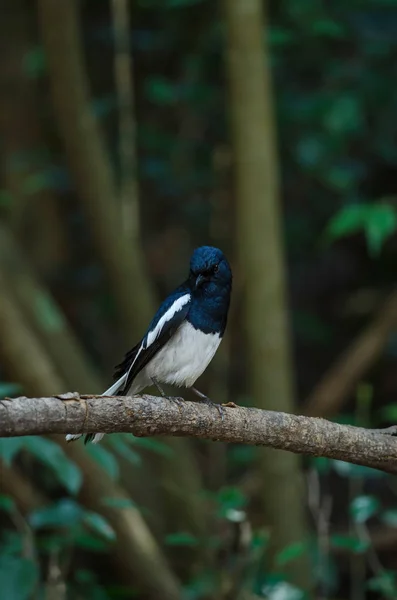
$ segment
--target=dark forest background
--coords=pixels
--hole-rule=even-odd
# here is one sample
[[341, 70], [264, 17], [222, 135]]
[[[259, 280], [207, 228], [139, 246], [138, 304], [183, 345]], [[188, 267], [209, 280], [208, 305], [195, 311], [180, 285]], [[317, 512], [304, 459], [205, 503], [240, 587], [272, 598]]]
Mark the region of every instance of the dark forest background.
[[[110, 383], [113, 367], [142, 335], [159, 301], [186, 276], [190, 254], [198, 244], [221, 246], [232, 264], [235, 283], [228, 332], [213, 363], [199, 382], [213, 400], [324, 417], [356, 425], [379, 426], [397, 422], [397, 392], [397, 3], [392, 0], [222, 0], [0, 0], [0, 396], [49, 395], [70, 391], [101, 393]], [[61, 436], [0, 439], [0, 596], [6, 600], [116, 600], [121, 599], [302, 600], [355, 600], [397, 598], [397, 486], [393, 477], [374, 470], [328, 459], [302, 460], [285, 452], [183, 439], [136, 438], [121, 434], [107, 436], [101, 446], [66, 445]]]

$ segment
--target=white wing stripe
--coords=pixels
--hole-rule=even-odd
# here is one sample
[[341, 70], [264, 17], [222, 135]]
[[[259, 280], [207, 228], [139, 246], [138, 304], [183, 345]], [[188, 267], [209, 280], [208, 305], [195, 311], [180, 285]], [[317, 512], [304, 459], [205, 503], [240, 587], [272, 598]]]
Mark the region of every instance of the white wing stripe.
[[110, 387], [104, 392], [100, 395], [105, 396], [111, 396], [115, 394], [123, 385], [127, 378], [128, 374], [129, 373], [125, 374], [120, 378]]
[[114, 395], [114, 393], [118, 391], [127, 380], [130, 372], [142, 350], [147, 349], [159, 336], [165, 324], [172, 319], [177, 312], [191, 300], [191, 295], [187, 293], [176, 300], [158, 322], [154, 329], [148, 333], [147, 337], [144, 340], [136, 354], [135, 357], [128, 370], [122, 377], [101, 395]]
[[159, 336], [166, 323], [171, 320], [175, 315], [178, 312], [192, 299], [189, 293], [187, 293], [176, 300], [167, 311], [160, 319], [154, 329], [148, 333], [146, 341], [146, 348], [150, 346]]

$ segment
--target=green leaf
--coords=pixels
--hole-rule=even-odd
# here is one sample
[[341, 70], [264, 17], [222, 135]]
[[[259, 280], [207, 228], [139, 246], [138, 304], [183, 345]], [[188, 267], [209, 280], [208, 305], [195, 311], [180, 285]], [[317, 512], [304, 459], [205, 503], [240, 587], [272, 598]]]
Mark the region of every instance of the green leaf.
[[22, 558], [3, 555], [0, 562], [0, 588], [2, 598], [9, 600], [28, 600], [31, 596], [37, 584], [39, 575], [37, 567], [32, 561]]
[[77, 582], [87, 584], [91, 584], [95, 582], [96, 582], [96, 574], [89, 570], [85, 569], [77, 569], [75, 572], [75, 578]]
[[[357, 419], [357, 415], [354, 413], [346, 412], [348, 413], [339, 414], [332, 418], [332, 421], [340, 424], [345, 425], [358, 426]], [[344, 462], [343, 464], [345, 468], [347, 468]], [[352, 463], [347, 463], [350, 464]]]
[[397, 527], [397, 509], [388, 509], [382, 513], [380, 519], [381, 517], [382, 523], [383, 522], [391, 527]]
[[281, 551], [277, 555], [276, 559], [276, 563], [278, 566], [282, 566], [295, 560], [304, 554], [308, 549], [308, 543], [301, 541], [303, 542], [298, 542], [292, 543], [287, 546]]
[[127, 460], [134, 465], [139, 466], [143, 463], [140, 455], [136, 452], [130, 448], [129, 444], [119, 435], [114, 435], [109, 438], [109, 443], [112, 447], [119, 455]]
[[23, 388], [20, 384], [8, 382], [1, 382], [0, 385], [0, 398], [15, 396], [21, 393]]
[[169, 546], [184, 546], [193, 547], [198, 545], [198, 539], [190, 533], [184, 532], [180, 532], [167, 535], [165, 539], [165, 544]]
[[145, 93], [148, 100], [160, 106], [173, 106], [179, 99], [180, 92], [177, 85], [163, 77], [157, 76], [147, 78], [145, 85]]
[[204, 598], [213, 597], [217, 597], [217, 593], [219, 590], [219, 585], [214, 572], [207, 571], [202, 572], [188, 583], [184, 590], [184, 598], [187, 600], [201, 600]]
[[106, 498], [102, 498], [101, 503], [107, 506], [114, 507], [112, 508], [122, 509], [137, 508], [136, 504], [131, 500], [127, 498], [119, 498], [110, 497]]
[[103, 516], [97, 513], [88, 511], [84, 513], [83, 522], [93, 530], [108, 540], [112, 541], [116, 539], [116, 535], [114, 530]]
[[295, 41], [296, 37], [293, 31], [284, 27], [283, 27], [273, 25], [268, 27], [267, 36], [267, 40], [270, 46], [277, 47], [284, 47], [290, 45]]
[[326, 230], [326, 234], [329, 239], [336, 239], [357, 232], [365, 226], [367, 213], [367, 206], [360, 204], [351, 204], [341, 209], [329, 222]]
[[230, 448], [230, 459], [233, 464], [246, 466], [251, 464], [255, 459], [257, 455], [257, 448], [252, 446], [242, 445], [241, 445]]
[[4, 529], [1, 538], [1, 545], [0, 564], [2, 555], [13, 556], [22, 556], [24, 549], [24, 542], [23, 537], [20, 532], [12, 530]]
[[345, 135], [349, 132], [356, 132], [361, 126], [363, 118], [359, 98], [355, 96], [346, 94], [344, 95], [336, 96], [330, 106], [325, 117], [325, 126], [331, 134], [338, 135]]
[[322, 19], [314, 21], [311, 25], [311, 28], [313, 33], [322, 37], [335, 38], [339, 39], [345, 37], [346, 33], [345, 29], [341, 23], [332, 19]]
[[332, 459], [331, 464], [333, 468], [340, 476], [345, 477], [360, 479], [365, 478], [369, 478], [378, 479], [387, 477], [387, 474], [385, 472], [372, 468], [364, 466], [354, 464]]
[[71, 494], [76, 494], [80, 489], [82, 482], [82, 475], [80, 470], [75, 463], [70, 460], [59, 445], [52, 441], [46, 438], [37, 436], [28, 436], [24, 438], [24, 447], [28, 450], [39, 460], [53, 470], [59, 480]]
[[44, 74], [46, 70], [46, 59], [45, 55], [44, 50], [41, 46], [37, 46], [25, 54], [23, 61], [23, 67], [26, 73], [29, 77], [34, 78], [38, 77]]
[[364, 523], [373, 516], [377, 513], [380, 507], [380, 503], [378, 499], [373, 496], [367, 495], [362, 495], [353, 499], [350, 505], [350, 514], [356, 523]]
[[369, 252], [372, 257], [376, 256], [380, 253], [382, 246], [387, 238], [395, 232], [397, 228], [397, 214], [393, 206], [383, 203], [371, 204], [350, 205], [345, 207], [334, 216], [329, 223], [326, 232], [327, 239], [334, 239], [357, 232], [361, 230], [365, 233]]
[[38, 529], [45, 527], [72, 527], [80, 523], [83, 517], [84, 512], [82, 507], [77, 503], [71, 499], [65, 498], [56, 503], [43, 508], [38, 509], [30, 514], [29, 519], [29, 523], [33, 528]]
[[397, 420], [397, 403], [392, 403], [382, 407], [379, 411], [379, 415], [380, 415], [382, 419], [392, 422], [396, 422]]
[[245, 507], [247, 503], [247, 498], [239, 488], [235, 487], [225, 487], [220, 490], [217, 496], [217, 498], [219, 505], [219, 510], [220, 516], [227, 518], [228, 513], [232, 510], [237, 510], [241, 509]]
[[149, 438], [140, 438], [127, 434], [129, 436], [128, 443], [135, 445], [142, 448], [153, 452], [159, 455], [170, 459], [174, 457], [175, 453], [173, 449], [165, 443], [160, 441]]
[[299, 139], [296, 145], [295, 152], [297, 159], [302, 166], [308, 169], [313, 169], [321, 164], [326, 159], [327, 151], [326, 141], [321, 136], [312, 134], [306, 134]]
[[91, 457], [98, 463], [102, 466], [102, 467], [109, 475], [112, 479], [117, 480], [119, 476], [119, 466], [117, 460], [111, 452], [102, 446], [97, 444], [88, 444], [86, 448]]
[[78, 532], [74, 536], [73, 541], [75, 545], [91, 552], [109, 552], [109, 546], [108, 542], [100, 538], [96, 535], [88, 533], [84, 531]]
[[371, 578], [368, 583], [368, 587], [371, 591], [380, 592], [384, 597], [389, 598], [394, 600], [397, 596], [396, 573], [392, 571], [382, 571], [375, 577]]
[[369, 541], [360, 540], [358, 537], [351, 535], [340, 535], [336, 534], [331, 536], [331, 545], [336, 548], [346, 549], [351, 551], [357, 554], [361, 554], [367, 551], [370, 545]]
[[12, 437], [10, 438], [6, 438], [0, 439], [0, 456], [8, 467], [10, 466], [14, 457], [24, 446], [24, 437]]
[[372, 257], [379, 255], [383, 244], [388, 237], [396, 231], [397, 225], [397, 215], [395, 210], [392, 206], [385, 204], [379, 204], [371, 207], [367, 215], [365, 230], [369, 252]]
[[259, 551], [263, 551], [269, 546], [271, 535], [269, 531], [263, 531], [261, 532], [254, 532], [252, 539], [251, 546], [252, 550], [257, 552]]
[[0, 496], [0, 510], [3, 510], [4, 512], [11, 513], [15, 510], [15, 504], [14, 499], [9, 496], [2, 494]]
[[53, 184], [53, 177], [51, 171], [47, 170], [48, 171], [41, 171], [30, 174], [29, 176], [25, 178], [22, 189], [23, 193], [27, 195], [33, 195], [38, 193], [44, 190], [51, 188]]
[[53, 333], [60, 332], [65, 326], [65, 320], [63, 315], [51, 296], [45, 292], [35, 293], [34, 300], [35, 312], [41, 324], [45, 330]]
[[329, 459], [325, 457], [312, 457], [310, 460], [310, 464], [315, 468], [318, 473], [323, 475], [328, 473], [330, 469], [331, 465]]
[[349, 192], [349, 194], [353, 195], [357, 181], [358, 174], [356, 170], [352, 168], [348, 164], [344, 163], [345, 164], [332, 164], [328, 166], [321, 172], [321, 176], [324, 181], [333, 191], [340, 192]]

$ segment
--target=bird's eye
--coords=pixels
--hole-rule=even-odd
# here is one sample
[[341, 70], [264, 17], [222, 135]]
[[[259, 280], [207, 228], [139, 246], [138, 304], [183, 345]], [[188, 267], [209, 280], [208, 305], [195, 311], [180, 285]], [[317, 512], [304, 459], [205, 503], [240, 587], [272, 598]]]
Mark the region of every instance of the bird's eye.
[[219, 267], [219, 266], [217, 263], [213, 268], [213, 272], [216, 273], [218, 271]]

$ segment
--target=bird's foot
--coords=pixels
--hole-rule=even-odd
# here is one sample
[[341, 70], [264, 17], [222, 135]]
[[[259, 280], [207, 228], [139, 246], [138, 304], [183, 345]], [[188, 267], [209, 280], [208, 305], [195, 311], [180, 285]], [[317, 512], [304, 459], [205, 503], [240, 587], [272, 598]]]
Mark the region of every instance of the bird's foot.
[[184, 398], [180, 397], [170, 396], [165, 396], [163, 397], [175, 403], [178, 407], [179, 408], [181, 408], [184, 401]]
[[215, 407], [217, 409], [222, 421], [224, 420], [225, 411], [223, 407], [219, 404], [215, 403], [207, 396], [195, 388], [191, 387], [192, 391], [198, 396], [200, 400], [209, 406]]
[[206, 397], [202, 399], [203, 402], [209, 406], [215, 407], [217, 410], [220, 416], [222, 421], [224, 420], [225, 412], [224, 408], [219, 404], [213, 402], [210, 398]]
[[177, 404], [178, 408], [181, 408], [182, 404], [184, 401], [184, 399], [180, 397], [168, 396], [165, 393], [163, 389], [159, 383], [155, 378], [152, 378], [152, 382], [156, 387], [160, 393], [162, 397], [171, 401]]

